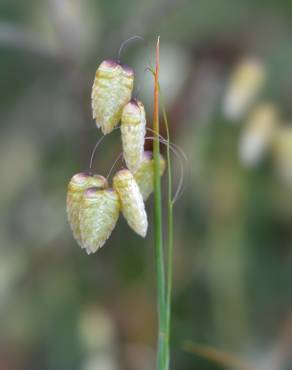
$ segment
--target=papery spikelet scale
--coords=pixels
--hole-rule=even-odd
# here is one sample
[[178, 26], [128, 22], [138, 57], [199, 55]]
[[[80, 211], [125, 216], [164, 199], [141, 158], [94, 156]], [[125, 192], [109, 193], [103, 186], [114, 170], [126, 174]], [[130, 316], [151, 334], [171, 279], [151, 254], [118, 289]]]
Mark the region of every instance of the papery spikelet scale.
[[123, 155], [127, 166], [131, 172], [135, 172], [137, 170], [141, 163], [143, 155], [146, 129], [146, 121], [145, 110], [143, 105], [140, 101], [131, 100], [123, 109], [122, 113], [121, 124], [121, 133], [123, 149]]
[[[154, 164], [153, 153], [150, 151], [144, 151], [142, 161], [138, 169], [134, 174], [134, 177], [138, 185], [144, 201], [146, 201], [150, 195], [153, 191], [154, 187]], [[166, 166], [166, 162], [162, 155], [160, 155], [160, 175], [162, 176], [165, 170]]]
[[81, 201], [81, 204], [79, 216], [82, 243], [88, 254], [96, 252], [100, 248], [101, 248], [109, 237], [113, 230], [119, 217], [120, 203], [119, 197], [116, 191], [112, 189], [107, 189], [101, 190], [98, 188], [90, 188], [85, 191]]
[[113, 185], [117, 192], [120, 198], [121, 204], [121, 208], [122, 212], [130, 227], [138, 234], [143, 237], [145, 237], [147, 232], [148, 224], [147, 216], [143, 199], [142, 195], [132, 173], [129, 170], [125, 169], [117, 172], [113, 179]]
[[83, 248], [82, 243], [79, 224], [79, 216], [80, 206], [83, 194], [85, 190], [91, 187], [105, 188], [109, 187], [107, 181], [103, 176], [97, 175], [93, 175], [86, 173], [82, 172], [74, 175], [71, 179], [68, 185], [67, 198], [66, 207], [68, 219], [71, 228], [74, 236], [79, 245]]
[[105, 134], [109, 134], [120, 121], [123, 107], [130, 101], [133, 88], [134, 78], [133, 70], [127, 66], [123, 66], [111, 60], [106, 60], [101, 63], [96, 72], [91, 94], [93, 117], [96, 121], [96, 125], [101, 128], [102, 132]]

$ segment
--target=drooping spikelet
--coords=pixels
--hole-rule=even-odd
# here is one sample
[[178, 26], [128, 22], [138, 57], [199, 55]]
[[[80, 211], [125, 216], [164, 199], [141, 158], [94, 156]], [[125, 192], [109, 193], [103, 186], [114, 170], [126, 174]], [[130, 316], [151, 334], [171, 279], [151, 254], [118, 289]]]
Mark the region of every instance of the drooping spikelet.
[[103, 134], [109, 134], [120, 121], [123, 107], [130, 101], [133, 88], [134, 78], [133, 70], [127, 66], [123, 66], [111, 60], [106, 60], [101, 63], [96, 72], [92, 90], [92, 105], [93, 117], [96, 121], [97, 127], [101, 127]]
[[[138, 169], [134, 174], [134, 177], [138, 185], [144, 201], [146, 201], [150, 195], [153, 191], [154, 187], [154, 164], [153, 153], [150, 151], [144, 151], [142, 161]], [[160, 175], [162, 176], [165, 170], [166, 166], [166, 162], [162, 155], [160, 155]]]
[[83, 195], [81, 202], [79, 217], [82, 243], [88, 254], [96, 252], [100, 248], [101, 248], [109, 237], [115, 226], [119, 216], [120, 202], [117, 192], [112, 189], [99, 190], [101, 189], [94, 187], [86, 190]]
[[79, 220], [79, 214], [81, 201], [83, 194], [85, 190], [91, 187], [105, 188], [108, 186], [107, 181], [103, 176], [97, 175], [92, 175], [84, 172], [80, 172], [82, 173], [75, 174], [71, 179], [68, 185], [66, 208], [69, 222], [71, 228], [74, 236], [79, 245], [83, 248], [82, 244], [80, 231]]
[[143, 200], [142, 195], [132, 173], [128, 169], [124, 169], [117, 172], [113, 179], [113, 185], [117, 192], [120, 198], [121, 204], [121, 208], [122, 212], [130, 227], [138, 234], [143, 237], [145, 237], [147, 232], [148, 224], [147, 216]]
[[143, 105], [140, 101], [132, 100], [127, 104], [125, 105], [122, 112], [121, 125], [121, 133], [123, 149], [123, 154], [126, 164], [130, 171], [135, 172], [139, 167], [141, 163], [143, 155], [146, 129], [146, 121], [145, 110]]

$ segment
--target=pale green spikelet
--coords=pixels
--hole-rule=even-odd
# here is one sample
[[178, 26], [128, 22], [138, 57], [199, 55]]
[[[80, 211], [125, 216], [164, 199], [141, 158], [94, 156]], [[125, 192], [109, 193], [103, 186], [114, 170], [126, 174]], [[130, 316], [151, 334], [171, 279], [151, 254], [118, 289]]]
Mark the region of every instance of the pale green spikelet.
[[144, 203], [143, 198], [138, 185], [131, 172], [127, 169], [123, 169], [116, 173], [113, 179], [113, 185], [118, 194], [120, 198], [121, 204], [121, 208], [122, 212], [130, 227], [138, 234], [143, 237], [145, 237], [147, 232], [148, 224], [147, 216]]
[[88, 254], [94, 253], [100, 248], [102, 247], [111, 234], [115, 226], [119, 216], [120, 207], [120, 203], [118, 195], [116, 191], [110, 188], [101, 190], [98, 188], [93, 187], [86, 190], [83, 195], [81, 202], [79, 217], [81, 234], [82, 243]]
[[[137, 171], [134, 173], [134, 177], [138, 185], [144, 201], [146, 201], [154, 189], [154, 166], [153, 153], [150, 151], [144, 151], [142, 161]], [[165, 170], [166, 166], [166, 161], [160, 153], [160, 175], [162, 176]]]
[[73, 233], [74, 237], [80, 246], [83, 247], [81, 238], [79, 222], [79, 214], [81, 201], [84, 191], [90, 187], [107, 188], [108, 186], [107, 180], [102, 176], [98, 175], [94, 175], [83, 172], [75, 174], [71, 179], [68, 185], [67, 197], [66, 206], [67, 214], [69, 223]]
[[130, 101], [132, 93], [134, 81], [134, 75], [133, 71], [130, 67], [121, 65], [111, 60], [106, 60], [101, 63], [96, 72], [91, 94], [93, 118], [96, 120], [96, 125], [101, 128], [104, 135], [110, 133], [119, 122], [121, 118], [123, 106]]
[[122, 112], [121, 125], [121, 134], [123, 149], [123, 154], [126, 164], [128, 168], [131, 172], [135, 172], [139, 167], [141, 163], [143, 155], [146, 129], [146, 118], [144, 106], [141, 102], [135, 100], [131, 100], [128, 104], [125, 105]]

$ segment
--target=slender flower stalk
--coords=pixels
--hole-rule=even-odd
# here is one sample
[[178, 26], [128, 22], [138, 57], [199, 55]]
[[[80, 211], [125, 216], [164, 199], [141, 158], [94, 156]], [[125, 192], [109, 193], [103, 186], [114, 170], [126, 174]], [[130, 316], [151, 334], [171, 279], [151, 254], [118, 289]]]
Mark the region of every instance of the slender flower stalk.
[[172, 187], [172, 175], [170, 149], [170, 137], [168, 121], [164, 101], [161, 95], [161, 101], [163, 117], [166, 131], [167, 146], [166, 144], [167, 171], [168, 193], [167, 196], [168, 222], [168, 233], [167, 256], [167, 273], [166, 308], [166, 369], [169, 369], [170, 356], [170, 352], [171, 312], [172, 281], [173, 269], [173, 247], [174, 243], [173, 236], [173, 210]]
[[159, 38], [158, 36], [156, 48], [156, 61], [154, 89], [154, 105], [153, 120], [154, 140], [153, 144], [154, 162], [154, 227], [155, 249], [155, 253], [157, 276], [157, 289], [158, 311], [158, 342], [157, 365], [157, 370], [167, 370], [166, 355], [166, 307], [165, 278], [164, 256], [163, 249], [162, 224], [162, 210], [161, 191], [160, 168], [160, 152], [159, 129]]

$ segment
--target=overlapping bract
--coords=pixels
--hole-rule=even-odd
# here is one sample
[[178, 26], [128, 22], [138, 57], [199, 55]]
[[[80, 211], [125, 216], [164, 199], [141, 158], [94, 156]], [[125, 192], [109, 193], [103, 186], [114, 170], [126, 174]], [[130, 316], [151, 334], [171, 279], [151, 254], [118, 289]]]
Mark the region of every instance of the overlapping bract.
[[82, 173], [75, 174], [71, 179], [68, 185], [67, 198], [66, 207], [68, 218], [68, 220], [74, 236], [79, 245], [83, 248], [82, 243], [80, 230], [79, 219], [79, 214], [82, 197], [85, 190], [91, 187], [97, 187], [101, 189], [107, 188], [108, 184], [106, 179], [102, 176], [98, 175], [92, 175], [84, 172], [80, 172]]
[[121, 204], [121, 210], [130, 227], [138, 234], [143, 237], [145, 237], [147, 232], [148, 224], [147, 216], [144, 203], [143, 198], [138, 185], [134, 177], [130, 171], [126, 169], [122, 169], [116, 173], [113, 179], [113, 185], [119, 196]]
[[101, 248], [109, 237], [113, 230], [119, 217], [120, 205], [120, 201], [117, 192], [112, 189], [107, 189], [101, 190], [98, 188], [89, 188], [84, 193], [81, 202], [80, 213], [79, 215], [82, 243], [88, 254], [96, 252], [100, 248]]
[[[134, 177], [138, 185], [144, 201], [146, 201], [150, 195], [153, 191], [154, 187], [154, 164], [153, 153], [150, 151], [144, 151], [142, 161], [137, 171], [134, 173]], [[160, 155], [160, 176], [162, 176], [165, 170], [166, 166], [166, 162], [162, 155]]]
[[143, 156], [145, 136], [146, 130], [146, 119], [145, 110], [143, 105], [140, 101], [132, 100], [125, 105], [122, 112], [121, 125], [121, 134], [123, 150], [123, 154], [126, 164], [128, 168], [131, 172], [135, 172], [139, 167], [142, 161]]
[[119, 122], [121, 118], [123, 107], [130, 101], [132, 93], [134, 81], [134, 74], [132, 69], [127, 66], [123, 66], [111, 60], [106, 60], [101, 63], [96, 72], [91, 94], [93, 117], [96, 121], [96, 125], [101, 128], [104, 135], [110, 133]]

